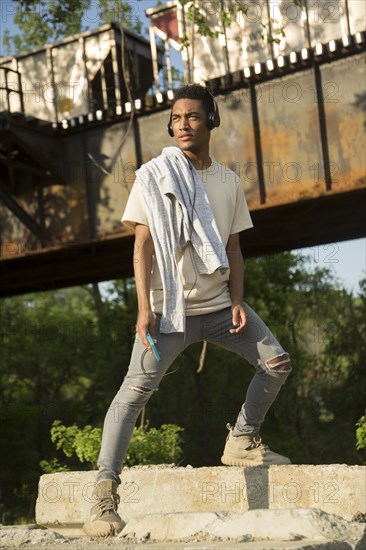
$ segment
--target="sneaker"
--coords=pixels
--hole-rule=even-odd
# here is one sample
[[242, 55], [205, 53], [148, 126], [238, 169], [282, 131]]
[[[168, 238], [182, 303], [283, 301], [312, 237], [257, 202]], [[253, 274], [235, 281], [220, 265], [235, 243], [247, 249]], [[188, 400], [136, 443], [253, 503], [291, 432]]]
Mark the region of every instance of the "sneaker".
[[120, 498], [117, 492], [118, 485], [115, 481], [109, 480], [103, 480], [98, 482], [94, 489], [93, 494], [98, 500], [94, 506], [90, 509], [89, 516], [83, 527], [84, 532], [90, 536], [113, 536], [120, 532], [126, 524], [117, 513], [118, 506]]
[[262, 444], [261, 439], [257, 433], [239, 436], [232, 436], [233, 427], [227, 424], [229, 431], [221, 461], [224, 465], [233, 466], [257, 466], [262, 465], [266, 466], [273, 465], [278, 465], [291, 464], [291, 461], [286, 457], [271, 451], [267, 445]]

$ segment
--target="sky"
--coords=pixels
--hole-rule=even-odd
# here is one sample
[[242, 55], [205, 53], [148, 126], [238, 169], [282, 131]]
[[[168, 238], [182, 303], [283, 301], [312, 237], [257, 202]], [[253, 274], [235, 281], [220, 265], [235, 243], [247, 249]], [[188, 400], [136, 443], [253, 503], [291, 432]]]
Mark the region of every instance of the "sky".
[[[299, 255], [310, 256], [310, 267], [326, 267], [331, 269], [331, 270], [347, 290], [356, 294], [358, 293], [358, 283], [361, 279], [366, 277], [366, 238], [334, 243], [327, 245], [321, 245], [310, 248], [300, 249], [294, 252]], [[10, 0], [0, 0], [0, 34], [2, 34], [6, 28], [13, 33], [16, 28], [13, 22], [13, 9], [14, 3]], [[130, 0], [133, 5], [133, 14], [139, 17], [143, 22], [145, 27], [148, 27], [148, 22], [143, 11], [157, 4], [156, 0]], [[90, 28], [95, 28], [99, 25], [95, 9], [89, 13], [89, 20], [93, 22]], [[182, 68], [179, 52], [173, 53], [172, 58], [173, 65], [180, 69]], [[96, 1], [91, 4], [96, 5]]]
[[362, 278], [366, 278], [366, 238], [329, 244], [293, 251], [298, 255], [310, 256], [311, 260], [309, 263], [311, 267], [322, 267], [329, 268], [340, 281], [343, 287], [355, 295], [359, 293], [359, 282]]

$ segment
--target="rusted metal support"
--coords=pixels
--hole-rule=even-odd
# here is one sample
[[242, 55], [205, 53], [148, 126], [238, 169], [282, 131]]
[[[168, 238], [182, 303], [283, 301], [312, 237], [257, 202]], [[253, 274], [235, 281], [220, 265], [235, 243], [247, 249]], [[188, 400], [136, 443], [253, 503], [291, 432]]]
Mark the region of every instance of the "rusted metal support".
[[270, 39], [269, 42], [271, 54], [271, 58], [273, 59], [275, 58], [273, 45], [272, 34], [272, 27], [271, 20], [270, 9], [269, 0], [266, 0], [267, 15], [268, 21], [269, 39]]
[[117, 105], [122, 105], [122, 101], [120, 85], [121, 81], [119, 71], [119, 66], [117, 54], [116, 43], [116, 31], [113, 34], [113, 42], [111, 46], [112, 67], [115, 89], [114, 87], [115, 95], [115, 101], [114, 110]]
[[304, 1], [304, 5], [306, 17], [305, 22], [305, 27], [306, 37], [308, 45], [307, 47], [310, 48], [312, 47], [311, 42], [311, 37], [309, 20], [309, 16], [308, 9], [307, 0], [302, 0]]
[[85, 38], [81, 37], [79, 40], [82, 46], [83, 65], [84, 71], [84, 77], [86, 81], [87, 85], [87, 111], [88, 112], [84, 114], [88, 114], [91, 110], [92, 112], [94, 111], [93, 106], [93, 101], [92, 92], [90, 84], [89, 73], [87, 65], [87, 59], [85, 42]]
[[6, 94], [7, 104], [7, 109], [10, 113], [11, 112], [10, 101], [10, 97], [8, 85], [8, 80], [7, 76], [8, 74], [8, 70], [6, 70], [4, 71], [5, 85]]
[[[11, 158], [10, 153], [6, 157], [0, 153], [0, 163], [8, 167], [9, 171], [16, 169], [19, 170], [23, 170], [24, 172], [28, 172], [34, 175], [41, 177], [53, 177], [50, 172], [37, 167], [33, 166], [29, 163], [27, 163], [20, 161], [16, 161]], [[60, 179], [56, 183], [62, 184]]]
[[3, 163], [7, 165], [8, 169], [9, 180], [10, 184], [9, 191], [14, 194], [16, 193], [16, 182], [15, 178], [14, 167], [12, 163], [12, 152], [10, 143], [8, 141], [5, 143], [6, 153], [6, 160], [4, 157], [3, 162]]
[[[24, 111], [23, 100], [21, 86], [20, 75], [18, 71], [7, 67], [0, 67], [0, 71], [3, 76], [4, 84], [0, 83], [0, 90], [4, 90], [6, 97], [6, 109], [9, 113], [13, 112], [11, 104], [10, 94], [18, 94], [20, 97], [20, 104], [23, 113]], [[17, 76], [18, 82], [19, 90], [14, 88], [14, 83], [11, 81], [9, 86], [9, 73], [13, 73]]]
[[18, 81], [18, 87], [20, 99], [21, 112], [24, 113], [24, 101], [23, 92], [22, 88], [21, 75], [18, 69], [18, 61], [15, 57], [15, 64]]
[[46, 244], [45, 235], [45, 212], [44, 203], [43, 186], [38, 184], [37, 188], [38, 210], [39, 221], [40, 223], [42, 233], [41, 234], [40, 239], [42, 247], [45, 247], [47, 243]]
[[46, 50], [46, 57], [49, 68], [53, 93], [53, 104], [55, 116], [55, 122], [58, 123], [59, 121], [59, 115], [57, 101], [57, 90], [55, 82], [54, 68], [53, 59], [53, 48], [47, 45]]
[[250, 81], [249, 85], [251, 102], [252, 116], [254, 135], [256, 158], [257, 164], [258, 178], [260, 198], [260, 203], [263, 204], [266, 202], [265, 179], [264, 180], [263, 160], [261, 143], [260, 132], [260, 128], [258, 111], [257, 100], [256, 92], [254, 83]]
[[[105, 59], [100, 59], [100, 70], [101, 82], [102, 104], [102, 109], [107, 111], [108, 107], [108, 100], [107, 85], [105, 75]], [[98, 44], [100, 44], [100, 35], [98, 35]]]
[[[188, 83], [192, 83], [192, 75], [193, 67], [191, 70], [191, 65], [189, 53], [189, 47], [186, 48], [187, 60], [187, 71]], [[185, 4], [181, 5], [182, 19], [183, 34], [185, 39], [187, 38], [186, 28], [185, 11]]]
[[320, 68], [318, 64], [314, 61], [314, 66], [315, 84], [317, 101], [318, 109], [318, 115], [320, 131], [322, 151], [325, 182], [326, 190], [330, 192], [332, 185], [330, 165], [328, 143], [325, 111], [324, 104], [324, 99], [322, 85], [322, 80]]
[[[225, 22], [224, 15], [223, 15], [225, 11], [224, 0], [220, 0], [221, 17], [221, 21], [225, 42], [224, 50], [225, 54], [225, 60], [227, 75], [230, 75], [231, 72], [230, 67], [230, 63], [228, 50], [227, 41], [227, 34]], [[193, 61], [192, 59], [192, 63], [193, 65]], [[193, 69], [194, 71], [194, 66]]]
[[158, 72], [159, 72], [158, 67], [157, 50], [155, 33], [153, 27], [153, 25], [152, 20], [149, 29], [150, 38], [150, 42], [152, 61], [153, 74], [154, 78], [154, 83], [157, 90], [159, 89]]
[[86, 197], [87, 201], [88, 217], [89, 235], [91, 239], [94, 239], [96, 235], [96, 206], [95, 187], [94, 180], [91, 173], [89, 169], [90, 163], [87, 153], [86, 138], [86, 134], [84, 129], [80, 129], [82, 146], [83, 164], [85, 168], [84, 172], [83, 172], [85, 188]]
[[43, 240], [43, 230], [41, 226], [23, 209], [11, 195], [7, 189], [0, 182], [0, 200], [38, 239]]
[[167, 69], [167, 73], [168, 87], [171, 89], [173, 86], [172, 71], [170, 53], [170, 48], [169, 43], [166, 39], [164, 42], [165, 53], [165, 57]]
[[347, 32], [350, 37], [351, 34], [350, 22], [349, 11], [348, 0], [345, 0], [345, 10], [347, 26]]
[[135, 150], [137, 167], [140, 167], [142, 164], [142, 149], [141, 144], [140, 133], [139, 124], [136, 116], [134, 116], [133, 122], [134, 138]]

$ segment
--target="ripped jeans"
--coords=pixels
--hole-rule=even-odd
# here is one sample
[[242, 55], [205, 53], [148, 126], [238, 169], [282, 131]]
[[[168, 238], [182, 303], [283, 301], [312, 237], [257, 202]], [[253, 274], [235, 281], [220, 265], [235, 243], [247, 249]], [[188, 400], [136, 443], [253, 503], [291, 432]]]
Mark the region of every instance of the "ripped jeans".
[[233, 329], [231, 307], [209, 314], [186, 317], [186, 333], [176, 333], [166, 334], [159, 332], [161, 314], [156, 314], [155, 337], [157, 341], [156, 346], [162, 359], [158, 363], [153, 354], [146, 353], [143, 358], [143, 369], [141, 365], [141, 359], [145, 349], [137, 333], [128, 371], [120, 388], [109, 407], [104, 422], [102, 443], [98, 461], [99, 470], [96, 483], [104, 479], [111, 479], [120, 484], [119, 476], [138, 415], [153, 393], [158, 390], [161, 379], [177, 356], [190, 344], [205, 340], [238, 354], [255, 367], [255, 373], [248, 387], [245, 400], [238, 415], [233, 432], [234, 436], [258, 432], [267, 412], [277, 396], [291, 369], [290, 358], [277, 341], [269, 329], [260, 318], [248, 305], [244, 304], [247, 317], [247, 323], [243, 332], [231, 334], [228, 329]]

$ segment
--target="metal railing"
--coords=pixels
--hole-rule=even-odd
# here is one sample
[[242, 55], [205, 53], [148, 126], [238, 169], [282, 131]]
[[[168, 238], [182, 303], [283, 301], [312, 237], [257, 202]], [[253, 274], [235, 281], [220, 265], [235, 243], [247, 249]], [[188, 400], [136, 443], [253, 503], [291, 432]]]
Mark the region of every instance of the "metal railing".
[[21, 81], [21, 75], [18, 71], [5, 67], [0, 67], [0, 112], [6, 111], [11, 112], [19, 112], [24, 113], [24, 102]]

